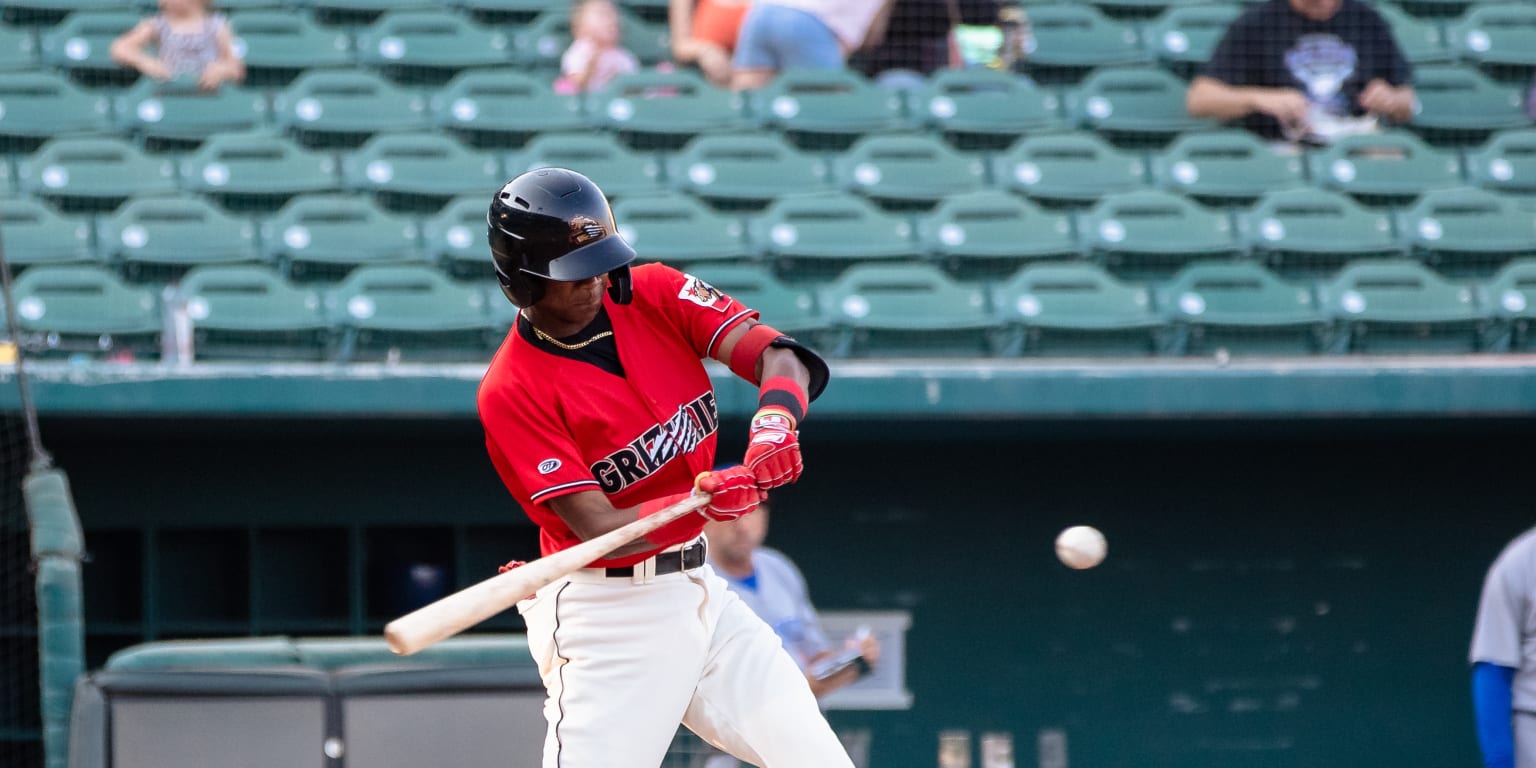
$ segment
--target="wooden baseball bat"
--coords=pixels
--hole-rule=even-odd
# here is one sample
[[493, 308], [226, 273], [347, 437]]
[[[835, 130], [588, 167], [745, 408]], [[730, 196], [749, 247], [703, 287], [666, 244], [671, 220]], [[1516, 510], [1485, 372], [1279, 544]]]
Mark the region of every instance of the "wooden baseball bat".
[[410, 655], [473, 626], [515, 605], [518, 601], [560, 578], [657, 529], [705, 506], [710, 501], [711, 495], [699, 493], [602, 535], [479, 582], [394, 620], [385, 627], [384, 634], [390, 649], [398, 655]]

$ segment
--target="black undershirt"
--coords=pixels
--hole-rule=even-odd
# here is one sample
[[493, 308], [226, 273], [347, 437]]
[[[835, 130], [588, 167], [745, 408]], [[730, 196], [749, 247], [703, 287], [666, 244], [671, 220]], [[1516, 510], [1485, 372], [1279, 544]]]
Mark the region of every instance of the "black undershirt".
[[[517, 318], [517, 329], [520, 336], [538, 348], [551, 354], [591, 364], [606, 372], [622, 378], [625, 374], [617, 350], [616, 343], [612, 334], [573, 351], [565, 349], [541, 339], [535, 332], [532, 323], [520, 312]], [[590, 324], [576, 333], [557, 340], [568, 345], [576, 345], [600, 333], [614, 329], [604, 306]]]

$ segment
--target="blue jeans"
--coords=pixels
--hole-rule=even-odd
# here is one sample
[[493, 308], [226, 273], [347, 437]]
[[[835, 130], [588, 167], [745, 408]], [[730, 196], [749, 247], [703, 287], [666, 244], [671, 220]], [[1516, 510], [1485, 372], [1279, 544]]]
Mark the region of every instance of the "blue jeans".
[[739, 69], [766, 69], [780, 71], [792, 68], [841, 69], [845, 64], [838, 38], [822, 21], [806, 11], [774, 5], [770, 2], [757, 2], [752, 5], [742, 23], [732, 64]]

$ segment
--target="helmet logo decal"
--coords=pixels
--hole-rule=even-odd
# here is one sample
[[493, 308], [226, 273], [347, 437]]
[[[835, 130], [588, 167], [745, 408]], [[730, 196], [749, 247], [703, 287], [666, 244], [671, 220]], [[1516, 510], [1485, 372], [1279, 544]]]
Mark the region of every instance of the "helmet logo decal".
[[578, 215], [569, 220], [570, 234], [570, 242], [574, 245], [579, 247], [603, 238], [607, 233], [603, 226], [595, 220], [587, 216]]

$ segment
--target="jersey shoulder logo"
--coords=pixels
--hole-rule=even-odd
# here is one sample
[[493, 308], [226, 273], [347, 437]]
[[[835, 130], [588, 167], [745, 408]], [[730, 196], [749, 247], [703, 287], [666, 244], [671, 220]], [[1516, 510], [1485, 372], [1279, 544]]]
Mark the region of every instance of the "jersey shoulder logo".
[[556, 471], [562, 466], [562, 462], [558, 459], [550, 458], [540, 462], [537, 467], [539, 474], [543, 475], [547, 475]]
[[719, 312], [725, 312], [727, 302], [724, 295], [717, 289], [700, 279], [691, 275], [685, 275], [686, 279], [677, 298], [694, 303], [702, 307], [713, 309]]

